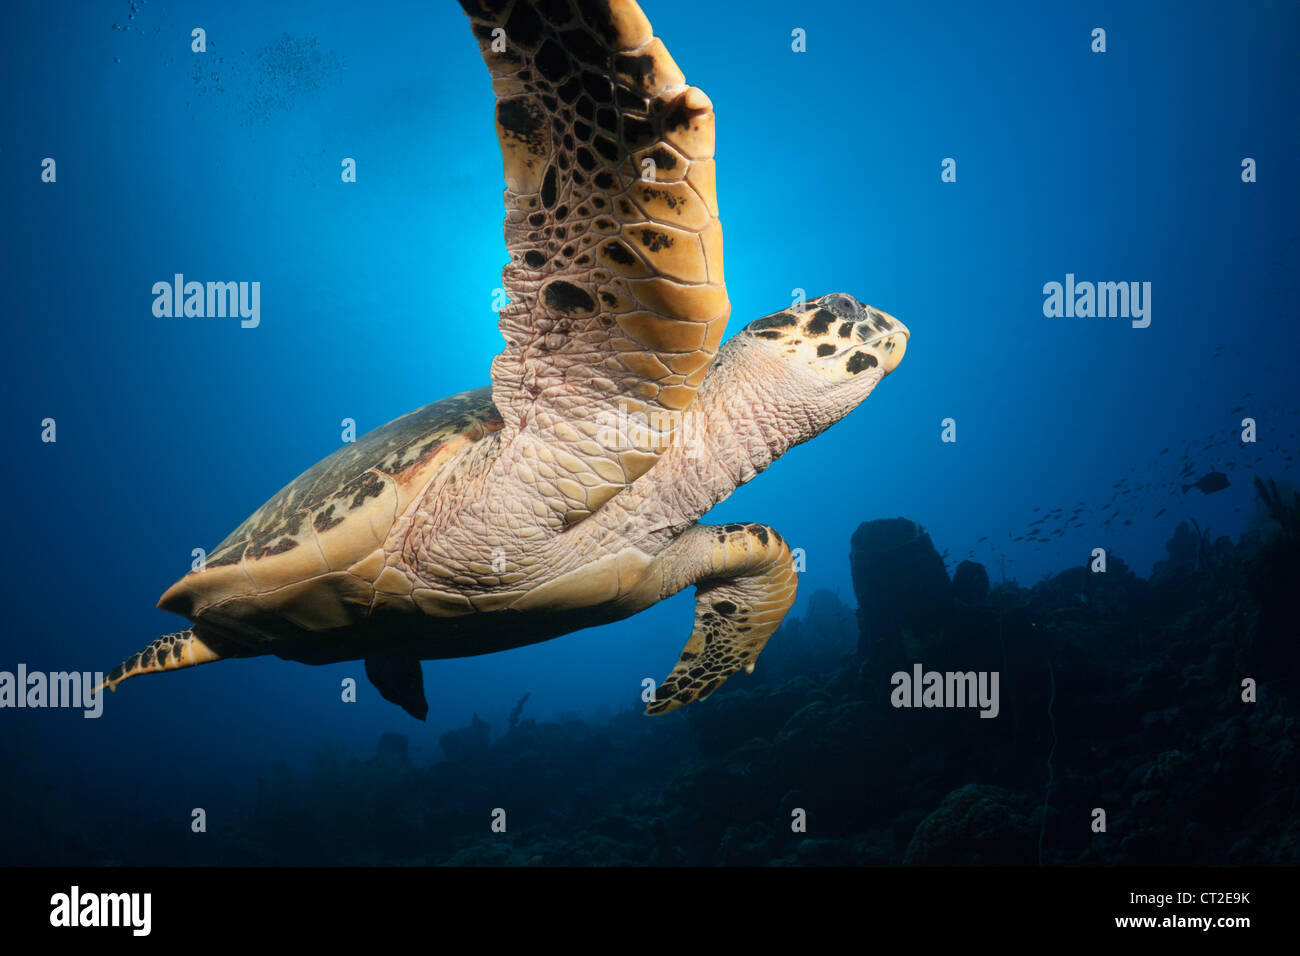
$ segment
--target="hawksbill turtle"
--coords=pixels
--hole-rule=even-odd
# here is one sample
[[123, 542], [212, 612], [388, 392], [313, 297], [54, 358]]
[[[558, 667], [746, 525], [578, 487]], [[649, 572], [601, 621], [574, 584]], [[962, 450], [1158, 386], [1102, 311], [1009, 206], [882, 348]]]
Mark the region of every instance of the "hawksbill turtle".
[[694, 627], [675, 668], [657, 688], [646, 713], [664, 713], [711, 694], [728, 676], [753, 664], [795, 599], [796, 573], [790, 549], [778, 531], [755, 522], [702, 526], [700, 517], [792, 447], [814, 437], [858, 406], [903, 357], [909, 332], [896, 319], [845, 294], [830, 294], [754, 321], [723, 344], [729, 314], [715, 186], [714, 115], [710, 99], [685, 79], [634, 0], [461, 0], [492, 77], [496, 128], [505, 174], [506, 304], [498, 314], [505, 346], [491, 364], [491, 385], [426, 405], [348, 444], [296, 478], [232, 532], [205, 561], [163, 593], [158, 606], [190, 619], [189, 629], [164, 636], [121, 664], [103, 682], [112, 689], [127, 678], [225, 659], [269, 654], [310, 664], [364, 659], [367, 674], [383, 696], [422, 720], [427, 713], [421, 660], [491, 653], [628, 617], [692, 584], [696, 589]]

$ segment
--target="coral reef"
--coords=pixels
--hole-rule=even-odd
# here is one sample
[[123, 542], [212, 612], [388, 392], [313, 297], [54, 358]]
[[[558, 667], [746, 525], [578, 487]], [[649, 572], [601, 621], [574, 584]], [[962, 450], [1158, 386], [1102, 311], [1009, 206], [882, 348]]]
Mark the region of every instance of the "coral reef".
[[[1268, 523], [1234, 544], [1190, 523], [1180, 524], [1167, 544], [1168, 558], [1144, 581], [1112, 553], [1104, 573], [1073, 567], [1027, 588], [1005, 581], [990, 589], [984, 568], [964, 561], [949, 580], [941, 555], [921, 526], [904, 519], [867, 522], [852, 535], [851, 563], [859, 614], [830, 592], [816, 592], [803, 615], [783, 623], [749, 679], [729, 681], [705, 703], [650, 721], [633, 709], [599, 718], [521, 718], [528, 693], [519, 698], [499, 739], [476, 714], [467, 726], [441, 735], [442, 761], [428, 762], [404, 735], [385, 734], [365, 761], [327, 748], [297, 772], [275, 764], [247, 774], [256, 784], [222, 840], [193, 841], [144, 812], [109, 823], [78, 817], [17, 790], [0, 789], [0, 813], [39, 830], [43, 850], [11, 848], [18, 861], [118, 863], [504, 865], [1001, 865], [1240, 864], [1295, 865], [1300, 859], [1296, 620], [1300, 620], [1300, 499], [1262, 481], [1256, 486]], [[893, 707], [890, 675], [918, 665], [940, 672], [998, 672], [998, 717], [984, 720], [973, 707]], [[34, 757], [16, 734], [0, 743], [6, 765], [34, 777]], [[500, 806], [509, 814], [507, 832], [492, 832], [491, 812]]]

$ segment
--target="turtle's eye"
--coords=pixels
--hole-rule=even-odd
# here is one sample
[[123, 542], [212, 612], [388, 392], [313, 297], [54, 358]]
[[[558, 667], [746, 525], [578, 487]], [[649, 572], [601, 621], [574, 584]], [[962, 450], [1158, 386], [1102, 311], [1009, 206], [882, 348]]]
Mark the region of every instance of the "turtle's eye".
[[849, 296], [842, 294], [833, 294], [827, 297], [826, 304], [832, 311], [839, 315], [850, 318], [856, 317], [859, 311], [857, 303]]

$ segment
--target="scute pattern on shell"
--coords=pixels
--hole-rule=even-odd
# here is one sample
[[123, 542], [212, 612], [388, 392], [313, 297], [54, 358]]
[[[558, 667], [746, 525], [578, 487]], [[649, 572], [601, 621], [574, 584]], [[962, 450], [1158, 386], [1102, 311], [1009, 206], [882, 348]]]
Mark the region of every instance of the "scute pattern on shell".
[[290, 551], [314, 532], [322, 533], [365, 510], [367, 502], [379, 496], [387, 482], [397, 482], [434, 454], [447, 439], [481, 429], [484, 435], [501, 427], [501, 419], [491, 401], [490, 388], [481, 388], [433, 402], [368, 433], [355, 442], [348, 443], [288, 484], [239, 526], [208, 556], [207, 567], [237, 564], [242, 559], [253, 561]]

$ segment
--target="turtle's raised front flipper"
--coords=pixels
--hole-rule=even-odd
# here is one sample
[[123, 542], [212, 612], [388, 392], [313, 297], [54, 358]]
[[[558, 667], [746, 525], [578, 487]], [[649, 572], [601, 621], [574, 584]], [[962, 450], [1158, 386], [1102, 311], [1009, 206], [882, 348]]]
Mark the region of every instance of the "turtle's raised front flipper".
[[665, 714], [697, 699], [706, 698], [732, 674], [743, 668], [751, 673], [757, 657], [794, 602], [798, 579], [788, 545], [774, 529], [753, 523], [718, 526], [692, 526], [661, 555], [665, 586], [664, 597], [694, 582], [697, 586], [694, 629], [675, 668], [657, 688], [655, 698], [646, 708], [646, 715]]
[[155, 640], [140, 652], [127, 659], [106, 676], [104, 682], [93, 692], [98, 693], [104, 686], [113, 691], [120, 682], [137, 675], [182, 669], [232, 657], [249, 656], [254, 652], [211, 634], [197, 635], [192, 628], [183, 631], [165, 635]]
[[364, 661], [367, 676], [385, 699], [401, 707], [418, 720], [425, 721], [429, 709], [425, 693], [421, 662], [414, 657], [390, 655], [369, 657]]
[[534, 490], [526, 499], [543, 501], [555, 522], [569, 524], [581, 520], [652, 467], [707, 374], [729, 318], [715, 184], [713, 104], [701, 90], [690, 86], [634, 0], [583, 0], [579, 2], [463, 0], [496, 92], [496, 127], [507, 185], [505, 235], [510, 261], [503, 270], [503, 288], [510, 302], [499, 310], [499, 326], [507, 345], [492, 364], [493, 400], [505, 423], [503, 443], [518, 442], [517, 457], [503, 456], [502, 476], [517, 476]]

